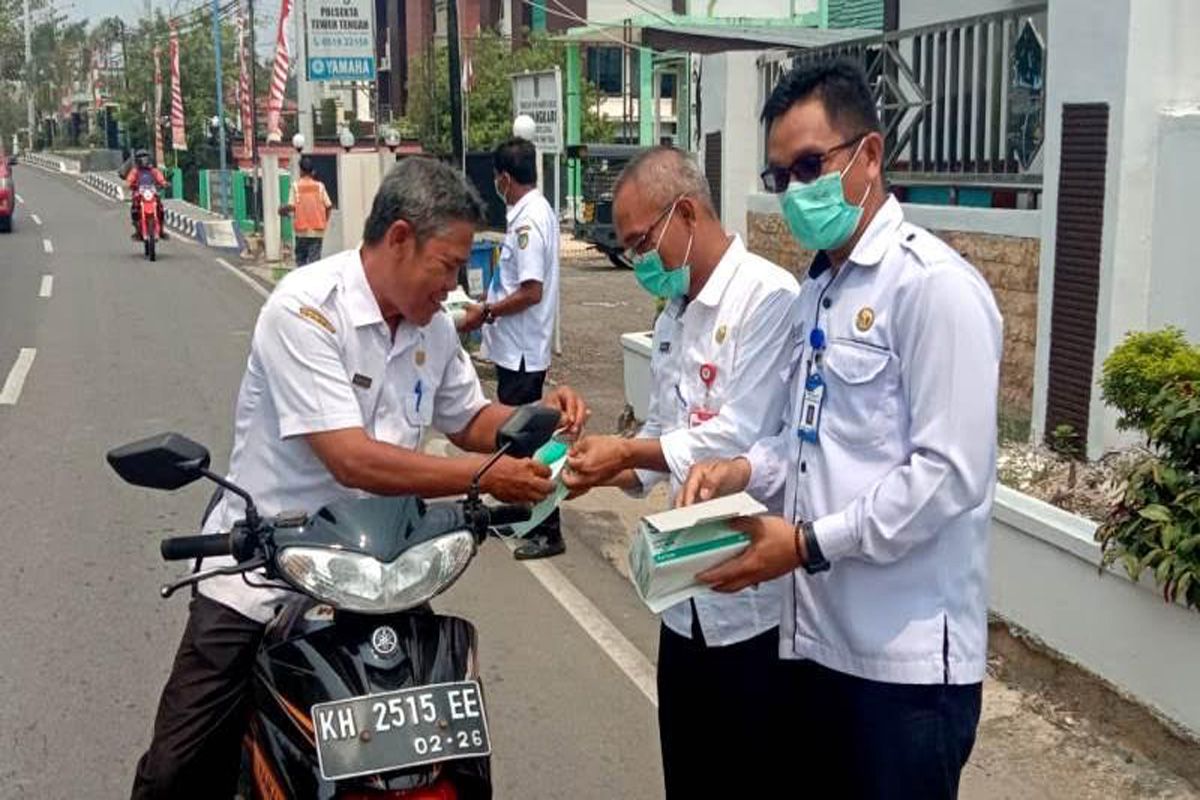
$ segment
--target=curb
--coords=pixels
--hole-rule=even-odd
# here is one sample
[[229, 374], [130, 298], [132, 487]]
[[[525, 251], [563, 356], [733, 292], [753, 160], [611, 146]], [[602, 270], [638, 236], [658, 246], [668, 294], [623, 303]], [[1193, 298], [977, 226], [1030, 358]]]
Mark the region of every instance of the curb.
[[81, 179], [83, 183], [103, 194], [117, 201], [123, 201], [126, 199], [124, 186], [116, 180], [111, 178], [106, 177], [101, 173], [90, 172], [84, 173]]

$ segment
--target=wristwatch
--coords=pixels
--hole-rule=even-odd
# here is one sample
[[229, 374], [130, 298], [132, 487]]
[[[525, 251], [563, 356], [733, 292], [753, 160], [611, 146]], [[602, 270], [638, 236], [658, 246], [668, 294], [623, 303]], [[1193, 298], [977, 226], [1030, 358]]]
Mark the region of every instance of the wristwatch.
[[484, 303], [482, 307], [482, 315], [483, 323], [488, 324], [494, 323], [497, 318], [489, 304]]
[[797, 539], [803, 536], [806, 554], [806, 559], [803, 565], [806, 572], [810, 574], [815, 574], [829, 570], [831, 566], [830, 562], [825, 558], [818, 543], [813, 524], [807, 520], [797, 525], [796, 533]]

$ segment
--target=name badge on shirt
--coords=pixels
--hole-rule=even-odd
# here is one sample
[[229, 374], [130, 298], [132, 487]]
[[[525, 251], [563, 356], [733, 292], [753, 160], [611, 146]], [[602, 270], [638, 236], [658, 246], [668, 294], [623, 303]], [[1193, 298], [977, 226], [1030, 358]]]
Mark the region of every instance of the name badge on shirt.
[[808, 377], [801, 403], [800, 417], [797, 434], [803, 441], [815, 443], [818, 439], [821, 415], [825, 394], [825, 383], [819, 374], [815, 373]]

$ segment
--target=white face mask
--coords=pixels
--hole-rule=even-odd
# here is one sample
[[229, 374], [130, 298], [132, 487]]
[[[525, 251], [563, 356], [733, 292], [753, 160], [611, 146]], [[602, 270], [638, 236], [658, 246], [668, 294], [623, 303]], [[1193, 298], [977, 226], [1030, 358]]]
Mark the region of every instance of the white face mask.
[[497, 194], [503, 201], [507, 208], [510, 204], [506, 192], [506, 190], [501, 188], [501, 179], [503, 175], [495, 177], [494, 182], [494, 188]]

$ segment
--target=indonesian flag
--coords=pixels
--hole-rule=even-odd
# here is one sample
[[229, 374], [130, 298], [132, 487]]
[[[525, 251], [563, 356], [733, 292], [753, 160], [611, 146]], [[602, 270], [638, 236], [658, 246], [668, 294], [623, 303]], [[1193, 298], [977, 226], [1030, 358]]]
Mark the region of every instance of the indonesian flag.
[[182, 94], [180, 76], [178, 32], [173, 21], [170, 30], [171, 85], [171, 112], [172, 146], [175, 151], [187, 150]]
[[165, 154], [161, 121], [161, 112], [163, 85], [160, 61], [161, 47], [155, 45], [153, 49], [155, 73], [155, 96], [153, 120], [155, 151], [155, 158], [162, 160]]
[[282, 0], [278, 22], [275, 57], [267, 107], [267, 142], [278, 142], [282, 141], [281, 115], [290, 61], [290, 50], [287, 39], [288, 22], [292, 8], [292, 0]]
[[238, 39], [239, 55], [239, 81], [237, 89], [237, 97], [243, 135], [243, 149], [244, 157], [248, 158], [252, 157], [255, 132], [252, 107], [253, 99], [251, 95], [248, 50], [247, 19], [245, 10], [239, 9], [236, 22]]

